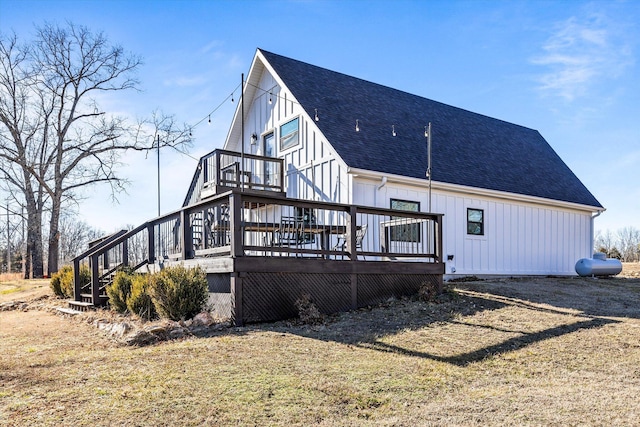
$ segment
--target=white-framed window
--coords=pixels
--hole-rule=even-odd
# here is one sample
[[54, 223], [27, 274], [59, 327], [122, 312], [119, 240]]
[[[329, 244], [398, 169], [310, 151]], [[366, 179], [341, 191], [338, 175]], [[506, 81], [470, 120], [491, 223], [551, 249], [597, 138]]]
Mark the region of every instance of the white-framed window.
[[282, 151], [292, 147], [298, 145], [299, 141], [299, 117], [298, 117], [280, 126], [280, 151]]

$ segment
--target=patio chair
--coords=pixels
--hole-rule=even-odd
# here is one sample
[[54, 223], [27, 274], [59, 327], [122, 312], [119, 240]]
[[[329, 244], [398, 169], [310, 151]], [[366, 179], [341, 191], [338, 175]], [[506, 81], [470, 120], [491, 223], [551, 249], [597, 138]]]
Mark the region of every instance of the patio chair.
[[276, 241], [273, 243], [278, 246], [296, 246], [300, 243], [302, 223], [294, 217], [281, 217], [279, 228], [276, 231]]
[[[368, 228], [368, 224], [365, 224], [356, 230], [356, 250], [362, 250], [363, 240]], [[348, 236], [344, 235], [339, 236], [336, 245], [331, 249], [335, 251], [339, 250], [344, 251], [346, 250], [347, 242], [347, 237]]]

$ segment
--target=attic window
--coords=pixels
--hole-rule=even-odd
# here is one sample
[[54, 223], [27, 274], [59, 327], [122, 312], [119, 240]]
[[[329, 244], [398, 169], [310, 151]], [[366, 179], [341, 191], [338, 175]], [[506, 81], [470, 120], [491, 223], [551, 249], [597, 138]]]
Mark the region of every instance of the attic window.
[[280, 128], [280, 149], [281, 151], [297, 145], [299, 141], [299, 118], [296, 118], [284, 124]]
[[483, 210], [479, 209], [467, 208], [467, 234], [472, 235], [484, 235], [484, 214]]

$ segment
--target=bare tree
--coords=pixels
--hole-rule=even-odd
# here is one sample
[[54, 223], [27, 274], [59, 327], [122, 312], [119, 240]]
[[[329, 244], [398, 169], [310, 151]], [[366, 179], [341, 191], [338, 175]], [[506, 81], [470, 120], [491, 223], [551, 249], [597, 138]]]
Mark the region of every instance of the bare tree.
[[6, 39], [0, 38], [0, 174], [4, 178], [1, 182], [4, 190], [26, 206], [27, 214], [27, 237], [25, 277], [42, 277], [44, 272], [43, 265], [42, 225], [45, 195], [40, 184], [27, 169], [34, 168], [39, 161], [36, 148], [39, 129], [41, 125], [40, 108], [33, 108], [32, 100], [33, 96], [31, 89], [35, 82], [34, 73], [29, 64], [29, 48], [18, 46], [16, 34]]
[[630, 226], [619, 229], [617, 233], [618, 237], [618, 242], [622, 259], [622, 261], [629, 262], [638, 261], [638, 253], [640, 242], [640, 230]]
[[106, 233], [84, 222], [75, 218], [77, 217], [69, 212], [61, 216], [59, 224], [60, 242], [60, 263], [64, 264], [68, 262], [88, 248], [89, 242], [97, 239]]
[[[82, 188], [101, 183], [109, 185], [113, 195], [123, 190], [127, 182], [116, 174], [121, 155], [127, 150], [150, 150], [157, 139], [165, 146], [176, 146], [190, 143], [188, 127], [177, 129], [172, 117], [156, 113], [150, 120], [139, 122], [138, 126], [130, 125], [126, 119], [101, 110], [96, 97], [101, 94], [137, 89], [138, 83], [135, 73], [142, 63], [138, 57], [124, 52], [122, 47], [110, 44], [102, 32], [94, 33], [85, 27], [68, 24], [64, 27], [47, 24], [37, 29], [36, 40], [26, 47], [19, 47], [14, 37], [7, 40], [1, 39], [3, 57], [8, 57], [4, 52], [11, 52], [9, 64], [16, 64], [14, 75], [26, 74], [25, 79], [10, 78], [12, 90], [2, 94], [1, 114], [10, 118], [16, 116], [27, 125], [20, 127], [14, 126], [11, 120], [1, 120], [7, 131], [0, 149], [0, 156], [8, 164], [22, 170], [23, 176], [13, 185], [24, 187], [25, 197], [49, 204], [48, 263], [49, 274], [58, 270], [60, 235], [59, 224], [63, 207], [69, 203], [77, 202]], [[22, 111], [12, 115], [3, 110], [10, 110], [20, 103]], [[27, 188], [32, 183], [37, 181], [37, 188]], [[161, 138], [153, 137], [159, 133], [164, 133]]]
[[595, 245], [597, 251], [605, 253], [608, 257], [612, 257], [612, 251], [615, 247], [615, 239], [613, 234], [608, 228], [605, 232], [597, 231], [595, 238]]

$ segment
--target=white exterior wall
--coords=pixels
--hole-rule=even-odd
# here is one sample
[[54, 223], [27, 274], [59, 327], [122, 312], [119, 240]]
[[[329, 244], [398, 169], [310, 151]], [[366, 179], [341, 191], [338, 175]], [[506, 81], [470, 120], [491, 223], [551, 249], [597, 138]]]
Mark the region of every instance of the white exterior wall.
[[[443, 256], [447, 265], [446, 274], [452, 274], [455, 267], [455, 274], [468, 275], [575, 275], [575, 264], [579, 259], [591, 256], [591, 213], [587, 211], [483, 196], [479, 196], [439, 190], [432, 190], [432, 213], [443, 213]], [[389, 208], [391, 199], [396, 199], [420, 202], [420, 211], [428, 212], [428, 188], [387, 182], [381, 189], [377, 189], [382, 182], [355, 178], [354, 183], [354, 204], [368, 205]], [[476, 208], [484, 210], [484, 236], [467, 235], [466, 220], [467, 208]], [[454, 255], [453, 261], [447, 261], [447, 255]]]
[[[313, 118], [308, 117], [306, 113], [287, 90], [281, 88], [266, 68], [262, 73], [252, 102], [246, 101], [245, 122], [245, 152], [264, 156], [262, 144], [264, 135], [274, 131], [276, 143], [276, 157], [284, 159], [286, 197], [329, 202], [349, 203], [349, 182], [350, 176], [346, 173], [347, 169], [342, 161], [335, 153], [315, 124]], [[280, 126], [296, 118], [299, 117], [299, 127], [298, 144], [285, 150], [280, 150]], [[240, 139], [228, 143], [226, 149], [240, 152]], [[251, 145], [251, 136], [254, 132], [258, 137], [257, 143]]]

